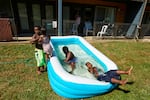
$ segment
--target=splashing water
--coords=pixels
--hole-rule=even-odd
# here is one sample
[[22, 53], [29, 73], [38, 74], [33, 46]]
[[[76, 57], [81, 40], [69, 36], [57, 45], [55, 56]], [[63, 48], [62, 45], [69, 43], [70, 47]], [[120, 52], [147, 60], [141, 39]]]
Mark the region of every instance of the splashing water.
[[67, 45], [58, 45], [56, 46], [55, 44], [55, 49], [57, 53], [58, 58], [60, 61], [60, 62], [66, 71], [70, 72], [71, 71], [71, 67], [63, 61], [65, 59], [65, 55], [62, 50], [63, 46], [66, 46], [70, 49], [68, 50], [73, 52], [73, 53], [77, 58], [76, 68], [74, 69], [73, 73], [74, 75], [78, 75], [81, 76], [95, 79], [95, 77], [90, 73], [89, 73], [85, 64], [87, 62], [91, 62], [93, 65], [94, 66], [98, 68], [99, 72], [99, 73], [103, 73], [103, 70], [101, 66], [94, 58], [89, 55], [83, 50], [82, 49], [79, 45], [75, 44], [69, 44]]

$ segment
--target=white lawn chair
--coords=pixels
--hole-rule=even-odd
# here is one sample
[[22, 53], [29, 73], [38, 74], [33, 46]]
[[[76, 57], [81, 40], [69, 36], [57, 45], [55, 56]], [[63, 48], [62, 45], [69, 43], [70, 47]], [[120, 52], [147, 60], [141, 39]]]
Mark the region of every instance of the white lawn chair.
[[85, 24], [85, 28], [84, 26], [85, 30], [85, 35], [88, 36], [88, 33], [92, 33], [93, 37], [95, 35], [93, 27], [91, 22], [90, 21], [86, 21]]
[[74, 35], [78, 35], [78, 25], [77, 24], [73, 24], [72, 31], [72, 32]]
[[107, 32], [108, 25], [103, 25], [101, 31], [100, 30], [97, 34], [97, 38], [98, 36], [102, 37], [102, 35], [107, 33], [106, 30]]
[[93, 37], [95, 34], [93, 29], [86, 29], [86, 36], [88, 36], [88, 33], [92, 33]]

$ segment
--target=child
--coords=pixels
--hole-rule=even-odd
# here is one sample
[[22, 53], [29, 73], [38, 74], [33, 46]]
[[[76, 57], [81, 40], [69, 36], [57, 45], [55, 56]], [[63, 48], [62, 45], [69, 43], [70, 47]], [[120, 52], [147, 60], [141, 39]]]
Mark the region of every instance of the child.
[[65, 52], [66, 59], [63, 61], [69, 64], [71, 66], [72, 70], [70, 73], [72, 73], [75, 67], [76, 60], [77, 60], [73, 53], [70, 51], [69, 50], [67, 46], [64, 46], [63, 49], [64, 54]]
[[48, 36], [47, 37], [45, 28], [41, 28], [41, 33], [39, 41], [43, 44], [42, 45], [44, 52], [46, 55], [46, 60], [50, 59], [50, 58], [52, 55], [52, 48], [50, 44], [50, 36]]
[[37, 73], [40, 74], [41, 74], [42, 71], [44, 71], [44, 66], [46, 66], [45, 57], [44, 53], [43, 52], [42, 44], [39, 42], [40, 36], [40, 31], [41, 27], [39, 26], [35, 26], [34, 29], [34, 35], [33, 35], [31, 40], [29, 41], [33, 44], [35, 44], [35, 56], [37, 63]]
[[103, 74], [101, 74], [99, 75], [96, 67], [92, 67], [94, 66], [89, 62], [86, 62], [85, 66], [86, 65], [87, 66], [90, 73], [94, 74], [95, 77], [100, 81], [104, 81], [118, 84], [125, 85], [126, 84], [128, 80], [127, 79], [125, 80], [120, 80], [120, 76], [121, 74], [125, 74], [130, 75], [132, 70], [132, 66], [129, 70], [125, 71], [119, 70], [111, 70], [107, 72], [106, 72]]

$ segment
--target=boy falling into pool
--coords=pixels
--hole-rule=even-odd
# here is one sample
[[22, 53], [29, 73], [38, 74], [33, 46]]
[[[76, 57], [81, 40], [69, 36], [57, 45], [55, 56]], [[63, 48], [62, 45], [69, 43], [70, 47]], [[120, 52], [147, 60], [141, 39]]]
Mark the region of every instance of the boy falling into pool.
[[132, 67], [128, 70], [127, 71], [117, 70], [111, 70], [107, 72], [106, 72], [103, 74], [98, 74], [97, 68], [96, 67], [92, 67], [94, 66], [89, 62], [85, 62], [87, 63], [85, 64], [87, 67], [89, 72], [93, 74], [99, 81], [102, 81], [109, 82], [117, 84], [124, 85], [126, 84], [128, 80], [127, 79], [123, 80], [120, 80], [120, 75], [123, 74], [130, 75], [133, 68]]
[[75, 64], [77, 60], [77, 59], [71, 51], [70, 52], [67, 46], [65, 46], [62, 48], [64, 53], [66, 57], [64, 61], [65, 62], [69, 64], [71, 66], [72, 70], [70, 73], [72, 73], [75, 68]]

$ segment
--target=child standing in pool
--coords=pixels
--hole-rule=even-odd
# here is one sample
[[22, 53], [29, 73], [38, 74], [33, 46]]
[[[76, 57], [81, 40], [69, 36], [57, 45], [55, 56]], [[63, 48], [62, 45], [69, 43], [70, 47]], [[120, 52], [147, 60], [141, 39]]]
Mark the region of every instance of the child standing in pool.
[[130, 75], [132, 70], [132, 66], [129, 70], [125, 71], [119, 70], [111, 70], [107, 72], [106, 72], [103, 74], [101, 74], [99, 75], [96, 67], [92, 67], [94, 66], [89, 62], [85, 62], [87, 63], [85, 64], [88, 68], [88, 71], [93, 74], [94, 74], [95, 77], [100, 81], [104, 81], [113, 83], [118, 84], [125, 85], [126, 84], [128, 80], [127, 79], [125, 80], [120, 80], [120, 76], [121, 74], [125, 74]]
[[64, 53], [66, 57], [64, 61], [65, 62], [69, 64], [71, 66], [72, 70], [70, 73], [72, 73], [75, 67], [75, 62], [76, 64], [77, 59], [71, 51], [70, 52], [67, 46], [65, 46], [62, 48]]

